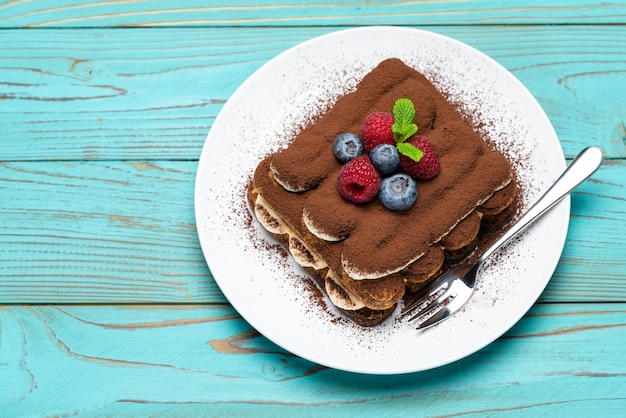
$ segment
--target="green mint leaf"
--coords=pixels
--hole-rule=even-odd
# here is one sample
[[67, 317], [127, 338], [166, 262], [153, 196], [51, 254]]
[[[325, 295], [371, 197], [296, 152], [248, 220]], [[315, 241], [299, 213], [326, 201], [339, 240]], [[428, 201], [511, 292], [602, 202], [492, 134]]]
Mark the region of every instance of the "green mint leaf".
[[424, 154], [420, 149], [409, 143], [403, 142], [396, 145], [396, 146], [400, 154], [408, 157], [414, 161], [419, 162]]
[[411, 100], [406, 98], [400, 98], [395, 103], [393, 108], [394, 122], [392, 129], [396, 143], [404, 143], [408, 138], [416, 133], [418, 129], [417, 125], [414, 123], [415, 109]]
[[394, 139], [396, 139], [396, 142], [402, 143], [412, 136], [418, 131], [418, 127], [416, 124], [412, 123], [412, 124], [407, 125], [403, 131], [401, 139], [398, 141], [396, 137], [394, 133]]

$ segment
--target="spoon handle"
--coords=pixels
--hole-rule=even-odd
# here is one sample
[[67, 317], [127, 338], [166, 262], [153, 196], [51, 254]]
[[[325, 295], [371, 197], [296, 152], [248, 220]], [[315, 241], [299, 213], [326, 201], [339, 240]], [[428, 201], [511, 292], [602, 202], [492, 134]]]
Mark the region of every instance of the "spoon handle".
[[572, 162], [556, 181], [552, 185], [533, 205], [524, 215], [511, 226], [509, 230], [487, 249], [479, 259], [477, 264], [481, 264], [496, 250], [537, 218], [559, 202], [575, 188], [595, 172], [600, 166], [602, 162], [602, 154], [601, 150], [595, 147], [588, 147], [583, 150]]

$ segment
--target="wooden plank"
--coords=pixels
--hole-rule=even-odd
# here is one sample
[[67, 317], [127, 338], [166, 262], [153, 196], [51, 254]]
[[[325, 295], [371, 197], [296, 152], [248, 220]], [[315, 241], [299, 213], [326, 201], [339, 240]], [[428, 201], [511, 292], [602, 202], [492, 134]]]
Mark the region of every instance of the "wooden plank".
[[623, 335], [626, 325], [626, 304], [543, 304], [536, 306], [506, 335], [472, 356], [440, 368], [416, 374], [393, 376], [356, 375], [325, 368], [291, 355], [259, 335], [229, 308], [216, 306], [0, 306], [0, 408], [5, 416], [60, 416], [82, 414], [102, 416], [154, 415], [181, 416], [254, 416], [276, 414], [295, 416], [334, 416], [338, 414], [392, 416], [407, 414], [425, 416], [461, 415], [482, 416], [493, 414], [526, 413], [536, 416], [551, 415], [556, 411], [567, 416], [620, 416], [626, 405], [626, 364], [623, 360]]
[[[0, 30], [0, 123], [3, 133], [0, 161], [128, 159], [132, 160], [197, 159], [211, 125], [225, 102], [245, 79], [263, 64], [286, 49], [310, 38], [339, 29], [335, 27], [309, 28], [206, 28], [57, 30]], [[626, 158], [626, 113], [624, 109], [626, 61], [626, 25], [609, 26], [519, 26], [431, 27], [427, 29], [459, 39], [491, 56], [511, 71], [536, 97], [545, 110], [561, 139], [566, 155], [571, 158], [584, 147], [593, 144], [600, 146], [609, 158]]]
[[204, 1], [195, 0], [174, 5], [164, 1], [120, 2], [105, 2], [94, 0], [82, 0], [35, 2], [14, 0], [5, 2], [0, 8], [0, 26], [5, 27], [100, 27], [123, 26], [256, 26], [365, 25], [390, 24], [398, 25], [479, 24], [578, 23], [624, 23], [626, 13], [623, 1], [611, 2], [591, 1], [587, 0], [553, 1], [548, 3], [521, 1], [509, 1], [505, 5], [495, 0], [471, 1], [363, 1], [340, 1], [323, 0], [312, 3], [300, 0], [280, 3], [265, 0], [249, 5], [244, 2]]
[[211, 277], [201, 252], [196, 233], [193, 206], [193, 192], [196, 162], [149, 162], [60, 162], [56, 163], [0, 163], [0, 199], [2, 206], [0, 249], [1, 302], [56, 300], [60, 301], [193, 302], [211, 300], [223, 300]]
[[626, 288], [626, 244], [623, 238], [624, 233], [612, 234], [608, 229], [615, 228], [623, 231], [626, 219], [624, 210], [626, 198], [626, 175], [619, 172], [625, 161], [604, 161], [601, 171], [597, 173], [585, 183], [580, 186], [572, 196], [572, 206], [570, 228], [563, 254], [550, 284], [542, 296], [541, 301], [615, 301], [614, 296]]
[[[161, 302], [183, 303], [225, 302], [207, 268], [197, 240], [193, 208], [193, 194], [196, 162], [177, 161], [127, 162], [91, 161], [87, 162], [20, 162], [0, 163], [0, 204], [2, 208], [0, 219], [0, 303]], [[562, 260], [544, 296], [544, 301], [626, 301], [626, 244], [623, 238], [626, 222], [625, 197], [626, 160], [614, 160], [605, 164], [590, 181], [582, 185], [573, 196], [570, 230]]]

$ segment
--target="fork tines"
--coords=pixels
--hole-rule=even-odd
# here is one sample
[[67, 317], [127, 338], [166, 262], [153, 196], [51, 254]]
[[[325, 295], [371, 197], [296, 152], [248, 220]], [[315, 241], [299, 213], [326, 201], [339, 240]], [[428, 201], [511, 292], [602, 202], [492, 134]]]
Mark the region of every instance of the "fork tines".
[[435, 301], [449, 286], [448, 282], [444, 282], [437, 288], [431, 291], [428, 291], [429, 289], [424, 290], [419, 294], [408, 304], [404, 306], [401, 312], [401, 315], [404, 316], [416, 310], [419, 312], [423, 311]]
[[456, 295], [449, 292], [450, 282], [444, 282], [437, 288], [429, 292], [428, 289], [413, 300], [402, 309], [401, 314], [402, 317], [412, 314], [408, 320], [408, 322], [419, 320], [417, 324], [417, 329], [427, 328], [426, 327], [439, 321], [440, 317], [444, 317], [448, 315], [444, 310], [449, 303]]

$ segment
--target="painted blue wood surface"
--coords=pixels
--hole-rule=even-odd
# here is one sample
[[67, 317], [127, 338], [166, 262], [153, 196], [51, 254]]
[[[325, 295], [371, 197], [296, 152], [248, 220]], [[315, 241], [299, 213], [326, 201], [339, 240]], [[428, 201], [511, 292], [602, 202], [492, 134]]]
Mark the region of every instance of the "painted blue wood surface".
[[603, 2], [588, 0], [553, 1], [519, 0], [503, 2], [495, 0], [461, 1], [452, 0], [432, 1], [373, 0], [365, 1], [336, 0], [275, 2], [265, 0], [228, 2], [216, 0], [189, 0], [175, 4], [161, 0], [109, 2], [94, 0], [54, 0], [39, 2], [9, 0], [0, 6], [0, 25], [7, 27], [47, 27], [186, 26], [212, 26], [227, 27], [254, 26], [369, 25], [388, 24], [403, 25], [461, 24], [465, 25], [582, 23], [589, 24], [623, 23], [626, 10], [624, 1]]
[[291, 416], [438, 416], [463, 415], [480, 417], [497, 415], [566, 416], [620, 416], [626, 401], [626, 364], [623, 360], [623, 344], [625, 304], [548, 304], [537, 306], [517, 325], [502, 338], [477, 353], [458, 362], [422, 373], [396, 376], [366, 376], [331, 370], [291, 355], [258, 335], [228, 307], [119, 307], [115, 308], [51, 306], [0, 308], [2, 327], [2, 362], [0, 404], [4, 413], [10, 416], [31, 410], [35, 415], [90, 415], [103, 416], [162, 414], [168, 416], [266, 416], [272, 414]]
[[[52, 0], [43, 2], [0, 0], [0, 407], [0, 416], [326, 416], [623, 416], [626, 409], [626, 245], [623, 238], [626, 232], [626, 2], [572, 1], [347, 1], [291, 2], [141, 1]], [[193, 189], [198, 156], [213, 121], [234, 90], [260, 66], [292, 45], [344, 27], [365, 24], [416, 26], [456, 38], [488, 54], [510, 70], [538, 99], [557, 131], [566, 156], [571, 159], [584, 145], [600, 145], [607, 160], [598, 173], [573, 194], [571, 227], [561, 261], [539, 303], [506, 335], [474, 355], [439, 369], [405, 376], [363, 376], [326, 369], [287, 353], [258, 334], [230, 307], [215, 284], [201, 254], [194, 226]]]
[[[5, 131], [0, 160], [108, 160], [197, 159], [210, 126], [225, 102], [240, 84], [260, 66], [284, 50], [314, 37], [340, 28], [241, 28], [45, 30], [0, 30], [0, 49], [4, 57], [0, 70], [0, 123]], [[511, 71], [535, 96], [548, 115], [562, 142], [566, 155], [571, 158], [587, 145], [599, 145], [609, 159], [626, 157], [626, 82], [626, 26], [586, 26], [470, 26], [431, 27], [427, 29], [461, 40], [487, 54]]]

